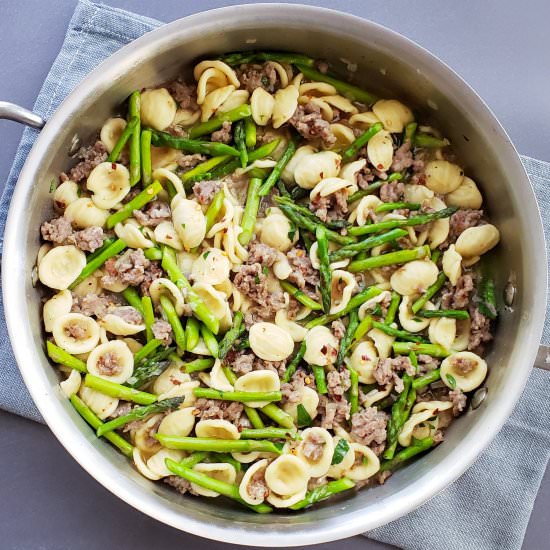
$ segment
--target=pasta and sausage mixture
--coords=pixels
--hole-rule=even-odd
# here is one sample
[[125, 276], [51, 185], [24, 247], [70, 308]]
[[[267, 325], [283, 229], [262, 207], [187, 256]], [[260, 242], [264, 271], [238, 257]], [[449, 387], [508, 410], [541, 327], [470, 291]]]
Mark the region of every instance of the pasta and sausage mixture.
[[397, 99], [381, 99], [329, 74], [327, 65], [298, 54], [247, 51], [197, 63], [192, 76], [133, 93], [119, 115], [104, 122], [96, 142], [78, 151], [76, 162], [52, 189], [55, 217], [41, 225], [42, 244], [37, 261], [38, 279], [51, 291], [43, 309], [47, 353], [63, 377], [61, 389], [92, 428], [130, 458], [142, 476], [167, 483], [180, 492], [207, 497], [226, 496], [261, 514], [277, 508], [301, 509], [336, 493], [382, 482], [411, 458], [441, 443], [452, 419], [466, 410], [469, 394], [481, 386], [489, 370], [483, 356], [497, 316], [494, 287], [481, 258], [499, 242], [499, 230], [484, 217], [481, 192], [454, 159], [449, 142], [434, 128], [420, 124], [411, 109]]

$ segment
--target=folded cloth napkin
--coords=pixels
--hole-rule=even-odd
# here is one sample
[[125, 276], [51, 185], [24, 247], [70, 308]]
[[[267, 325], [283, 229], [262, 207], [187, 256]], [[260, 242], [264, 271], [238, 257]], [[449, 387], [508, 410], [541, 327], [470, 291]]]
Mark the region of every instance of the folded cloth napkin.
[[[490, 446], [464, 475], [441, 494], [405, 517], [367, 533], [369, 537], [411, 550], [446, 550], [453, 548], [463, 550], [520, 549], [535, 498], [550, 455], [550, 377], [548, 373], [533, 371], [525, 391], [512, 416]], [[127, 43], [159, 25], [157, 21], [106, 6], [81, 0], [71, 20], [63, 46], [37, 98], [34, 111], [47, 119], [82, 78], [102, 60]], [[0, 408], [38, 421], [42, 420], [22, 381], [8, 340], [3, 306], [0, 302]], [[525, 157], [523, 161], [530, 176], [542, 211], [546, 216], [545, 232], [550, 239], [550, 164]], [[0, 234], [2, 234], [9, 204], [18, 175], [37, 134], [34, 130], [26, 129], [24, 133], [0, 203]], [[550, 322], [546, 321], [543, 341], [550, 343]]]

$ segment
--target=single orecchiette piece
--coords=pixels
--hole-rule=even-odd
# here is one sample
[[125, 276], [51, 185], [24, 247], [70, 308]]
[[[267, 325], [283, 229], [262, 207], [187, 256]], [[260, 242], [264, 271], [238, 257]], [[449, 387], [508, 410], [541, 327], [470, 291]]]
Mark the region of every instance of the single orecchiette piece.
[[66, 290], [80, 274], [82, 270], [86, 265], [86, 255], [74, 245], [66, 245], [53, 248], [47, 252], [38, 265], [38, 276], [40, 281], [49, 288], [60, 290]]
[[347, 305], [358, 284], [356, 279], [350, 272], [338, 269], [337, 269], [332, 272], [331, 303], [330, 314], [336, 313], [344, 309]]
[[82, 378], [80, 373], [76, 370], [72, 369], [68, 377], [59, 384], [64, 394], [69, 398], [78, 392], [80, 388]]
[[219, 88], [218, 88], [207, 94], [201, 106], [201, 120], [204, 122], [210, 119], [230, 97], [235, 90], [235, 85], [229, 85]]
[[218, 290], [212, 285], [204, 283], [195, 283], [193, 286], [193, 290], [198, 294], [207, 307], [220, 322], [222, 330], [227, 329], [230, 324], [232, 319], [229, 304], [224, 293]]
[[415, 430], [427, 421], [437, 416], [439, 413], [452, 408], [452, 403], [448, 401], [432, 401], [428, 402], [417, 403], [413, 408], [411, 416], [405, 423], [398, 437], [399, 444], [404, 447], [408, 447], [411, 443]]
[[178, 158], [181, 154], [179, 151], [170, 147], [153, 147], [151, 149], [151, 163], [154, 174], [159, 169], [175, 170], [177, 167], [177, 162]]
[[272, 117], [272, 125], [274, 129], [278, 128], [288, 121], [293, 115], [298, 105], [298, 96], [299, 94], [297, 86], [290, 85], [285, 88], [280, 89], [275, 93]]
[[464, 177], [460, 185], [453, 191], [445, 196], [445, 201], [450, 206], [457, 206], [466, 209], [478, 209], [481, 207], [483, 200], [482, 196], [475, 182], [470, 177]]
[[[327, 477], [331, 478], [336, 479], [343, 477], [344, 472], [352, 467], [355, 460], [355, 453], [353, 447], [350, 445], [347, 452], [342, 459], [338, 464], [334, 464], [330, 466], [327, 473]], [[338, 444], [343, 438], [336, 435], [333, 439], [333, 443], [334, 449]]]
[[367, 112], [358, 113], [353, 115], [349, 118], [349, 122], [351, 126], [356, 128], [365, 129], [376, 123], [381, 122], [373, 112], [369, 111]]
[[341, 150], [349, 146], [355, 139], [355, 135], [353, 131], [350, 127], [340, 123], [334, 123], [330, 125], [330, 129], [332, 133], [336, 139], [336, 142], [330, 148], [332, 149]]
[[442, 270], [448, 278], [452, 285], [455, 286], [462, 273], [462, 256], [457, 252], [454, 243], [443, 253], [442, 260]]
[[350, 215], [348, 219], [351, 223], [355, 222], [358, 226], [363, 226], [369, 222], [375, 214], [375, 209], [383, 203], [376, 195], [369, 195], [360, 199], [355, 208]]
[[99, 278], [95, 276], [95, 273], [85, 279], [80, 283], [72, 289], [72, 294], [80, 297], [84, 297], [88, 294], [97, 294], [100, 292], [101, 286], [100, 288]]
[[443, 317], [438, 319], [432, 319], [429, 326], [429, 338], [432, 343], [441, 345], [444, 349], [451, 349], [456, 337], [456, 319]]
[[340, 170], [339, 177], [347, 180], [351, 183], [356, 185], [357, 179], [357, 174], [365, 167], [367, 163], [366, 159], [363, 158], [343, 165]]
[[464, 258], [470, 259], [484, 254], [497, 245], [500, 239], [500, 234], [498, 229], [493, 225], [490, 224], [480, 225], [481, 226], [470, 227], [461, 233], [456, 242], [455, 247], [456, 251]]
[[404, 197], [405, 201], [415, 203], [419, 203], [421, 204], [425, 201], [430, 199], [434, 196], [434, 192], [430, 189], [424, 185], [409, 184], [404, 186]]
[[[450, 228], [450, 223], [449, 218], [442, 218], [432, 222], [428, 231], [428, 241], [431, 249], [435, 249], [440, 245], [445, 242], [449, 234]], [[433, 211], [438, 211], [446, 208], [446, 205], [440, 198], [435, 197], [426, 200], [424, 204], [429, 207]]]
[[290, 184], [295, 182], [294, 174], [296, 168], [303, 159], [307, 157], [316, 153], [316, 149], [309, 145], [305, 145], [298, 148], [293, 156], [289, 161], [282, 172], [281, 177], [285, 182]]
[[73, 301], [71, 292], [68, 290], [62, 290], [47, 301], [45, 303], [43, 307], [43, 319], [46, 332], [52, 332], [54, 323], [56, 319], [69, 313], [70, 313], [72, 307]]
[[[234, 386], [236, 391], [251, 392], [265, 392], [280, 391], [280, 380], [276, 372], [268, 370], [259, 370], [250, 372], [238, 378], [235, 382]], [[268, 402], [261, 401], [248, 402], [247, 405], [254, 408], [264, 407]]]
[[172, 222], [170, 221], [162, 221], [154, 230], [154, 234], [156, 242], [160, 244], [165, 244], [178, 251], [183, 250], [183, 246], [181, 241], [178, 235]]
[[471, 319], [464, 319], [462, 320], [456, 320], [456, 334], [455, 339], [452, 345], [452, 351], [464, 351], [468, 348], [470, 334], [471, 324]]
[[367, 334], [373, 341], [379, 357], [383, 359], [390, 357], [395, 337], [391, 336], [377, 328], [372, 328]]
[[225, 113], [247, 103], [250, 95], [247, 90], [234, 90], [231, 94], [223, 103], [218, 109], [217, 112]]
[[160, 278], [154, 280], [151, 284], [149, 290], [153, 303], [155, 306], [159, 304], [161, 295], [165, 295], [169, 297], [173, 304], [177, 314], [180, 316], [184, 313], [185, 307], [184, 299], [182, 293], [174, 283], [168, 279], [164, 278]]
[[284, 411], [291, 415], [296, 423], [298, 416], [297, 411], [298, 405], [302, 405], [312, 419], [316, 417], [318, 413], [319, 395], [315, 390], [305, 385], [299, 392], [299, 399], [296, 401], [286, 401], [283, 406]]
[[433, 262], [424, 260], [416, 260], [405, 264], [394, 272], [390, 279], [391, 286], [395, 291], [404, 296], [408, 296], [422, 293], [437, 280], [438, 272], [438, 268]]
[[206, 219], [199, 204], [195, 201], [185, 199], [181, 199], [172, 211], [172, 220], [175, 228], [185, 249], [188, 250], [200, 245], [204, 238], [206, 233]]
[[144, 249], [153, 247], [154, 243], [141, 232], [137, 224], [131, 219], [124, 224], [120, 223], [116, 224], [114, 230], [117, 237], [121, 239], [131, 248], [142, 248]]
[[296, 183], [301, 187], [305, 189], [313, 189], [322, 179], [336, 177], [340, 171], [341, 161], [341, 157], [337, 154], [331, 151], [323, 151], [303, 156], [297, 163], [294, 168], [293, 176]]
[[287, 315], [287, 311], [284, 309], [280, 309], [282, 310], [277, 311], [275, 318], [275, 324], [278, 326], [288, 334], [289, 334], [294, 342], [300, 342], [304, 340], [307, 334], [307, 329], [301, 325], [295, 322], [288, 319]]
[[288, 251], [292, 246], [295, 241], [296, 234], [291, 240], [289, 235], [291, 230], [291, 226], [287, 217], [281, 213], [280, 209], [272, 208], [262, 223], [260, 237], [261, 242], [278, 250], [284, 252]]
[[317, 183], [310, 193], [310, 200], [313, 201], [319, 197], [326, 197], [339, 191], [347, 190], [348, 194], [354, 193], [357, 189], [357, 184], [349, 182], [349, 180], [338, 177], [331, 177], [323, 179]]
[[373, 343], [369, 341], [361, 341], [354, 349], [349, 361], [350, 366], [357, 372], [359, 378], [359, 382], [366, 384], [371, 384], [375, 382], [374, 371], [378, 363], [378, 353]]
[[301, 433], [302, 440], [297, 448], [297, 456], [303, 460], [307, 464], [310, 477], [320, 477], [326, 475], [330, 467], [334, 451], [332, 436], [326, 429], [319, 427], [313, 427], [305, 430]]
[[[430, 323], [430, 319], [420, 317], [413, 313], [411, 308], [414, 301], [413, 296], [404, 296], [399, 306], [398, 315], [400, 323], [405, 330], [410, 332], [417, 333], [427, 328]], [[436, 308], [431, 302], [428, 302], [424, 305], [424, 309], [431, 310]]]
[[233, 391], [233, 385], [229, 381], [226, 376], [223, 370], [221, 362], [219, 359], [216, 359], [215, 363], [210, 372], [208, 373], [202, 372], [198, 374], [200, 378], [208, 387], [222, 391]]
[[135, 447], [147, 454], [152, 454], [158, 452], [162, 448], [161, 444], [152, 436], [156, 433], [156, 429], [162, 418], [163, 414], [155, 414], [142, 423], [138, 425], [135, 429], [131, 430], [132, 439]]
[[259, 477], [263, 477], [268, 464], [268, 459], [261, 459], [250, 466], [246, 471], [239, 485], [239, 494], [242, 500], [248, 504], [252, 505], [256, 505], [260, 504], [264, 501], [266, 496], [262, 490], [257, 490], [255, 480]]
[[480, 386], [483, 382], [487, 374], [487, 363], [480, 357], [476, 354], [468, 351], [460, 351], [453, 354], [443, 360], [440, 367], [441, 379], [446, 385], [452, 389], [456, 388], [468, 393]]
[[195, 426], [195, 433], [197, 437], [204, 438], [222, 439], [231, 440], [236, 440], [240, 438], [240, 434], [238, 429], [234, 424], [227, 420], [217, 419], [200, 420]]
[[191, 381], [190, 375], [185, 372], [182, 367], [183, 365], [183, 361], [178, 361], [170, 364], [170, 366], [159, 375], [154, 382], [152, 388], [153, 393], [157, 394], [157, 395], [166, 393], [175, 387], [181, 386], [183, 384]]
[[205, 72], [210, 69], [214, 69], [223, 75], [226, 84], [233, 84], [236, 88], [240, 88], [240, 82], [234, 70], [227, 64], [219, 60], [206, 60], [199, 63], [194, 67], [194, 71], [193, 73], [195, 80], [199, 81]]
[[60, 317], [56, 318], [52, 324], [52, 333], [56, 344], [70, 354], [81, 354], [90, 352], [98, 343], [100, 335], [100, 328], [97, 322], [90, 317], [85, 316], [79, 313], [69, 313]]
[[445, 160], [435, 160], [427, 163], [425, 170], [426, 178], [426, 186], [436, 193], [445, 194], [455, 191], [462, 183], [464, 176], [463, 170], [457, 165]]
[[255, 123], [260, 126], [266, 126], [272, 117], [275, 101], [274, 97], [262, 88], [258, 86], [252, 93], [250, 102], [252, 114], [252, 117]]
[[413, 113], [407, 106], [396, 100], [385, 100], [383, 99], [376, 102], [372, 108], [373, 112], [382, 123], [387, 131], [394, 133], [399, 133], [403, 131], [405, 126], [414, 120]]
[[79, 395], [82, 400], [98, 417], [98, 418], [102, 420], [107, 418], [113, 414], [117, 408], [119, 403], [119, 399], [111, 397], [85, 386], [80, 386]]
[[120, 340], [114, 340], [99, 345], [92, 350], [87, 360], [87, 368], [90, 373], [96, 376], [121, 384], [127, 381], [133, 373], [134, 366], [133, 355], [126, 343]]
[[79, 199], [79, 189], [78, 184], [72, 181], [68, 180], [59, 185], [54, 192], [53, 196], [53, 200], [55, 205], [58, 209], [64, 210], [72, 203]]
[[186, 437], [191, 433], [195, 425], [196, 416], [193, 414], [195, 410], [191, 407], [186, 407], [188, 408], [179, 409], [166, 415], [161, 422], [158, 428], [158, 433], [171, 436]]
[[[236, 469], [232, 464], [224, 463], [200, 463], [193, 467], [193, 470], [223, 482], [233, 485], [236, 479]], [[220, 494], [216, 492], [193, 483], [191, 483], [191, 487], [194, 493], [202, 496], [215, 498]]]
[[220, 250], [216, 248], [208, 248], [206, 251], [202, 252], [192, 266], [191, 277], [195, 282], [213, 285], [218, 285], [229, 279], [229, 275], [231, 266], [227, 256]]
[[118, 117], [114, 117], [108, 119], [103, 125], [100, 132], [100, 139], [109, 153], [111, 153], [127, 124], [125, 119]]
[[367, 145], [367, 152], [369, 160], [377, 170], [384, 171], [388, 170], [392, 164], [393, 156], [393, 141], [389, 132], [385, 130], [382, 130], [375, 134], [369, 141]]
[[276, 494], [284, 497], [294, 495], [301, 492], [306, 488], [310, 476], [308, 465], [298, 457], [291, 454], [283, 454], [270, 463], [267, 467], [265, 473], [265, 480], [268, 488]]
[[146, 464], [149, 471], [157, 475], [158, 479], [173, 475], [173, 474], [166, 466], [165, 462], [167, 457], [177, 462], [181, 461], [185, 456], [185, 452], [178, 450], [162, 448], [162, 449], [155, 453], [147, 460]]
[[140, 113], [142, 124], [153, 128], [160, 131], [164, 130], [173, 123], [177, 109], [177, 104], [166, 88], [158, 88], [153, 90], [147, 90], [141, 94], [141, 106]]
[[333, 363], [336, 359], [339, 346], [339, 341], [327, 327], [323, 326], [318, 326], [309, 330], [305, 338], [306, 348], [304, 359], [308, 364], [313, 365], [325, 366]]
[[103, 162], [96, 166], [89, 175], [87, 181], [87, 189], [93, 193], [92, 200], [97, 207], [109, 210], [119, 203], [127, 195], [130, 190], [130, 177], [128, 169], [124, 165], [108, 162]]
[[94, 203], [91, 198], [78, 198], [67, 206], [64, 215], [72, 224], [75, 228], [82, 229], [94, 226], [104, 227], [104, 226], [109, 215], [108, 211], [97, 206]]
[[[108, 332], [120, 336], [128, 336], [133, 335], [145, 330], [145, 324], [141, 323], [135, 324], [129, 322], [119, 315], [108, 313], [103, 318], [98, 321], [100, 326], [104, 328]], [[133, 306], [120, 306], [127, 308], [129, 311], [134, 310]]]
[[294, 342], [290, 334], [279, 326], [273, 323], [263, 322], [258, 322], [250, 327], [249, 334], [250, 347], [255, 354], [262, 359], [269, 361], [282, 361], [292, 354], [294, 347]]
[[378, 472], [380, 465], [379, 459], [374, 452], [367, 446], [352, 442], [350, 445], [354, 452], [355, 457], [353, 466], [344, 472], [345, 476], [354, 481], [362, 481], [368, 479]]

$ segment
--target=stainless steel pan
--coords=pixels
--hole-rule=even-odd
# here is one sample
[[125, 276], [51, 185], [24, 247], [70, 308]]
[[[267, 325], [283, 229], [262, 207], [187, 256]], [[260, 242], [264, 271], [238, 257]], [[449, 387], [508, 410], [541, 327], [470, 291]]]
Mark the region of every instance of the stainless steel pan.
[[[535, 198], [516, 151], [492, 113], [471, 88], [437, 58], [405, 38], [374, 23], [326, 9], [286, 4], [264, 4], [230, 7], [192, 16], [172, 23], [142, 37], [109, 58], [74, 90], [44, 127], [23, 168], [14, 194], [6, 230], [2, 268], [4, 302], [11, 340], [22, 375], [42, 415], [61, 443], [92, 476], [122, 499], [148, 515], [184, 531], [225, 542], [279, 547], [319, 543], [352, 535], [377, 527], [408, 513], [449, 485], [474, 461], [506, 421], [520, 395], [536, 357], [545, 314], [546, 274], [545, 241]], [[493, 351], [489, 357], [488, 396], [476, 411], [469, 411], [450, 428], [445, 443], [420, 460], [395, 474], [385, 485], [334, 500], [303, 513], [260, 516], [221, 501], [181, 497], [161, 484], [153, 484], [136, 473], [128, 461], [102, 440], [98, 440], [60, 392], [57, 377], [43, 353], [39, 295], [30, 282], [39, 242], [39, 224], [51, 215], [50, 180], [67, 167], [67, 153], [76, 134], [85, 142], [133, 89], [172, 79], [199, 57], [252, 47], [262, 49], [288, 49], [331, 60], [344, 71], [343, 59], [357, 64], [357, 81], [365, 88], [406, 100], [435, 121], [452, 141], [469, 174], [481, 184], [490, 216], [501, 230], [502, 242], [493, 256], [498, 289], [502, 289], [512, 273], [518, 286], [513, 307], [503, 310]], [[30, 122], [40, 127], [41, 121], [31, 117]], [[4, 117], [11, 107], [2, 104]]]

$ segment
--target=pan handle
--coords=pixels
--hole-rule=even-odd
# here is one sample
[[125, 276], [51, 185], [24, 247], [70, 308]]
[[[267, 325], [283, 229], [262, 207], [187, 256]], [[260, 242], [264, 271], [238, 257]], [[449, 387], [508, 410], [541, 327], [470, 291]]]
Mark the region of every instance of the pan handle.
[[40, 116], [25, 108], [10, 102], [0, 101], [0, 119], [6, 119], [21, 123], [36, 129], [41, 129], [45, 125], [45, 121]]
[[534, 367], [544, 370], [550, 371], [550, 346], [539, 345], [537, 356], [534, 365]]

